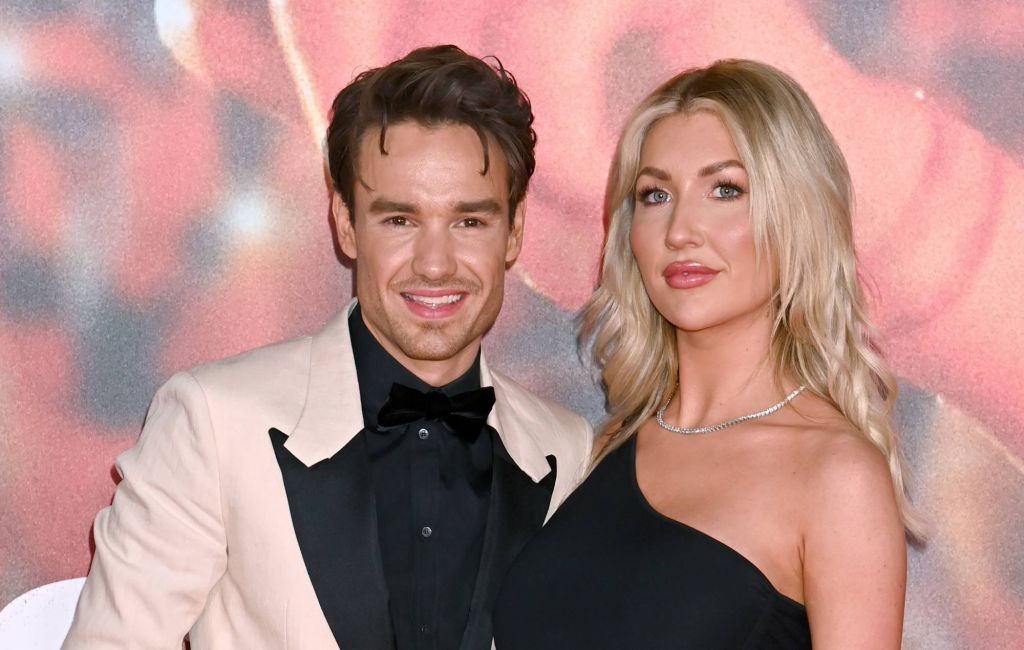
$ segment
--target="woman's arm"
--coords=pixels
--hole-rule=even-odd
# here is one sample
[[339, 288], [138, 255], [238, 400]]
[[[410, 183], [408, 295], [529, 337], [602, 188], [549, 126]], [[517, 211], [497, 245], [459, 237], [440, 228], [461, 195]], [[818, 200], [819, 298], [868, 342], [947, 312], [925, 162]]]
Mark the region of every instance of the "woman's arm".
[[807, 515], [803, 544], [804, 590], [813, 643], [816, 650], [869, 648], [873, 650], [899, 649], [901, 642], [906, 580], [906, 544], [904, 531], [895, 502], [890, 474], [884, 457], [868, 442], [853, 435], [841, 435], [829, 441], [821, 455], [817, 470], [809, 483]]

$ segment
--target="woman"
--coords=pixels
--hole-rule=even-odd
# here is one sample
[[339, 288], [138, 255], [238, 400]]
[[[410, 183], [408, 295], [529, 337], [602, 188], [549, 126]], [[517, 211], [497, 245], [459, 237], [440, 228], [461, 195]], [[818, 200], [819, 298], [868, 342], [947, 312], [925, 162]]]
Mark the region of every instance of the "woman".
[[497, 650], [786, 647], [896, 648], [900, 646], [906, 571], [905, 534], [921, 531], [904, 492], [900, 456], [888, 415], [895, 396], [894, 381], [873, 347], [857, 274], [850, 218], [852, 195], [846, 162], [805, 92], [785, 74], [762, 63], [732, 60], [680, 74], [657, 89], [634, 112], [617, 147], [607, 194], [608, 233], [600, 286], [584, 310], [584, 340], [591, 341], [606, 387], [611, 418], [598, 437], [596, 467], [519, 557], [504, 582], [494, 619]]

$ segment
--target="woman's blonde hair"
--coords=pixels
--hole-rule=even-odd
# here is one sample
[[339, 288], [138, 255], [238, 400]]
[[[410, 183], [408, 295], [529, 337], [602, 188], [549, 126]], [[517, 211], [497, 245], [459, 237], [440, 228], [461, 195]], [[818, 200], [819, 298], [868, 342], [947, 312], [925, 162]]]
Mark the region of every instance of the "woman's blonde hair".
[[670, 397], [678, 378], [678, 354], [674, 327], [661, 316], [648, 298], [629, 244], [636, 182], [643, 143], [653, 126], [665, 116], [705, 111], [716, 115], [728, 129], [749, 177], [751, 214], [757, 260], [770, 259], [778, 275], [772, 302], [773, 329], [769, 357], [777, 384], [790, 377], [831, 403], [887, 458], [904, 524], [910, 535], [921, 537], [924, 525], [907, 500], [902, 459], [890, 418], [896, 395], [896, 381], [877, 351], [859, 283], [851, 222], [853, 196], [848, 169], [837, 144], [806, 93], [789, 76], [766, 64], [745, 60], [721, 60], [708, 67], [685, 71], [657, 88], [636, 109], [626, 125], [613, 159], [605, 200], [606, 237], [600, 285], [583, 310], [581, 340], [591, 346], [607, 393], [609, 417], [599, 434], [597, 462], [628, 439]]

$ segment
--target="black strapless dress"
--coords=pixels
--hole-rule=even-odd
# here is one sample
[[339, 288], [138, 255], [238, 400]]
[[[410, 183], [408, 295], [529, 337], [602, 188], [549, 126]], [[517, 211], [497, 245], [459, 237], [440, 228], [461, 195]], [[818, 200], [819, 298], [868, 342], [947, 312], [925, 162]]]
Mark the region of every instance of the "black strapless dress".
[[757, 567], [733, 549], [694, 528], [668, 518], [654, 510], [641, 493], [635, 475], [635, 437], [608, 456], [522, 551], [505, 577], [494, 616], [496, 650], [623, 650], [811, 648], [810, 633], [805, 606], [779, 593]]

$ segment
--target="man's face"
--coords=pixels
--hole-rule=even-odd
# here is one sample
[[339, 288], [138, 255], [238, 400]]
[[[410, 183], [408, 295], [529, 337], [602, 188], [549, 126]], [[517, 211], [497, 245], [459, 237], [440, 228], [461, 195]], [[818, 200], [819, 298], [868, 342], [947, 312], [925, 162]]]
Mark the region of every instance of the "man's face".
[[333, 200], [340, 246], [356, 263], [356, 291], [367, 326], [389, 353], [428, 383], [439, 386], [458, 377], [473, 363], [482, 337], [495, 321], [503, 301], [504, 269], [516, 259], [521, 248], [523, 219], [522, 204], [516, 211], [511, 229], [509, 219], [507, 164], [496, 141], [489, 142], [489, 171], [483, 175], [483, 149], [475, 130], [465, 125], [424, 126], [414, 122], [402, 122], [387, 129], [384, 155], [379, 151], [379, 130], [367, 131], [361, 142], [352, 220], [337, 194]]

